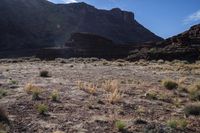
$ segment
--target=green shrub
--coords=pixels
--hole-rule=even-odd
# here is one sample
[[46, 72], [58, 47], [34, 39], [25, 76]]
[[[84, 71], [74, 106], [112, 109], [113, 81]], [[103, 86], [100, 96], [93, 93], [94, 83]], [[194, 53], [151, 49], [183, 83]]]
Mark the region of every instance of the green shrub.
[[120, 131], [125, 129], [126, 125], [125, 122], [121, 121], [122, 120], [118, 120], [115, 122], [115, 126], [116, 126], [119, 131], [120, 129]]
[[45, 70], [44, 70], [40, 72], [40, 77], [49, 77], [49, 72]]
[[184, 109], [185, 114], [188, 115], [200, 115], [200, 103], [194, 103], [192, 104], [186, 105]]
[[11, 80], [10, 83], [15, 85], [19, 83], [15, 80]]
[[44, 104], [41, 104], [37, 105], [37, 110], [40, 115], [45, 115], [48, 111], [48, 106]]
[[4, 98], [7, 94], [7, 93], [4, 89], [0, 88], [0, 100], [3, 96]]
[[178, 88], [178, 83], [175, 82], [175, 81], [168, 79], [170, 80], [164, 80], [162, 81], [162, 85], [167, 89], [172, 90]]

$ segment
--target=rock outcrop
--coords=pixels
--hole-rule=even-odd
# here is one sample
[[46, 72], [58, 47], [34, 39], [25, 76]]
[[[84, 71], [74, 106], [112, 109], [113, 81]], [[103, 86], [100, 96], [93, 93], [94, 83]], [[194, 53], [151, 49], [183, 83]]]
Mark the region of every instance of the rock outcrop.
[[156, 60], [160, 59], [169, 60], [173, 60], [177, 59], [182, 60], [186, 60], [192, 62], [200, 59], [200, 24], [197, 25], [193, 26], [189, 29], [189, 30], [182, 33], [173, 37], [167, 39], [161, 42], [148, 46], [152, 46], [147, 49], [143, 49], [143, 48], [142, 44], [139, 51], [132, 54], [128, 57], [128, 60], [136, 60], [141, 59]]
[[23, 49], [28, 49], [49, 47], [60, 46], [64, 44], [70, 37], [72, 33], [79, 32], [87, 32], [92, 34], [96, 34], [109, 39], [116, 43], [131, 43], [151, 41], [158, 41], [163, 40], [138, 23], [134, 18], [134, 14], [130, 12], [124, 11], [117, 8], [110, 10], [99, 10], [92, 6], [85, 3], [59, 4], [55, 4], [45, 0], [1, 0], [0, 3], [0, 50]]
[[80, 33], [73, 33], [70, 38], [68, 42], [64, 45], [66, 46], [62, 48], [46, 48], [42, 49], [38, 52], [36, 56], [41, 59], [45, 59], [49, 60], [54, 59], [60, 57], [64, 58], [75, 57], [95, 57], [107, 59], [113, 59], [124, 58], [128, 56], [129, 50], [130, 52], [133, 48], [133, 46], [131, 45], [118, 45], [116, 44], [111, 40], [101, 36], [89, 33], [82, 33], [78, 32]]

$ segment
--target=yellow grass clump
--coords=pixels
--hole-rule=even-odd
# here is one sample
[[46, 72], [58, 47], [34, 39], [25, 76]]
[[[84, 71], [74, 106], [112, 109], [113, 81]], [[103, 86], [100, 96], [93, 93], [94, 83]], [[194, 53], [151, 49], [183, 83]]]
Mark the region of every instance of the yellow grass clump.
[[119, 81], [117, 80], [109, 80], [105, 81], [102, 85], [102, 87], [105, 91], [109, 92], [113, 92], [119, 88]]
[[79, 89], [86, 91], [88, 93], [92, 94], [96, 93], [97, 87], [98, 86], [92, 83], [89, 83], [81, 81], [78, 81], [77, 85]]

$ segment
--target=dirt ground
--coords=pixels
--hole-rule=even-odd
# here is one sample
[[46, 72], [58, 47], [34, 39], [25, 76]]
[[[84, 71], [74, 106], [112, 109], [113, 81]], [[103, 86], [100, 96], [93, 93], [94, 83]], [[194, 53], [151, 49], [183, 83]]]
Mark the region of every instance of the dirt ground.
[[[185, 116], [183, 109], [187, 104], [195, 102], [190, 100], [187, 93], [181, 92], [177, 90], [168, 90], [161, 85], [161, 80], [170, 78], [174, 80], [178, 81], [184, 78], [184, 86], [189, 86], [200, 79], [200, 63], [188, 64], [184, 62], [143, 61], [134, 62], [98, 60], [92, 59], [58, 59], [54, 61], [41, 61], [36, 59], [28, 60], [1, 60], [0, 67], [0, 88], [6, 91], [8, 94], [0, 99], [0, 104], [7, 112], [10, 123], [8, 130], [11, 133], [52, 133], [56, 131], [61, 131], [65, 133], [108, 133], [123, 132], [169, 133], [180, 132], [195, 133], [200, 133], [200, 116]], [[121, 93], [121, 99], [112, 103], [108, 99], [110, 93], [104, 90], [102, 84], [109, 80], [114, 80], [119, 82], [118, 87]], [[29, 83], [42, 88], [39, 100], [33, 100], [31, 94], [28, 94], [23, 88]], [[91, 93], [79, 88], [77, 81], [92, 83], [97, 86], [95, 93]], [[186, 127], [182, 128], [173, 128], [168, 125], [167, 122], [174, 119], [185, 119], [188, 123]], [[35, 107], [41, 103], [48, 106], [48, 112], [44, 115], [40, 115]], [[51, 100], [50, 95], [53, 90], [57, 90], [59, 94], [59, 100], [55, 102]], [[125, 129], [121, 131], [116, 127], [116, 119], [125, 122]], [[40, 71], [45, 70], [50, 73], [50, 77], [40, 77]], [[156, 94], [156, 98], [148, 97], [152, 92]]]

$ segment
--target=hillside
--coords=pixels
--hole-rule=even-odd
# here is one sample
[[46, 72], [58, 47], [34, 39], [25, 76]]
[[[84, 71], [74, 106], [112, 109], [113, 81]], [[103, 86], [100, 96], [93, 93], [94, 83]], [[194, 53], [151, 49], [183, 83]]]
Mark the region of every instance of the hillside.
[[0, 3], [0, 30], [0, 50], [40, 48], [44, 47], [57, 46], [63, 45], [70, 37], [71, 33], [78, 32], [86, 32], [95, 34], [100, 35], [109, 39], [117, 43], [131, 43], [151, 41], [158, 41], [162, 39], [157, 36], [144, 27], [140, 24], [134, 19], [134, 14], [130, 12], [124, 11], [117, 8], [110, 10], [100, 10], [96, 8], [85, 3], [65, 4], [54, 4], [45, 0], [1, 0]]
[[166, 60], [175, 60], [175, 59], [191, 61], [192, 62], [197, 60], [200, 59], [200, 24], [192, 26], [189, 30], [188, 30], [175, 36], [169, 38], [163, 41], [155, 43], [149, 44], [145, 44], [148, 45], [148, 48], [143, 45], [140, 45], [138, 49], [133, 51], [132, 50], [132, 54], [128, 57], [128, 59], [133, 61], [134, 60], [142, 59], [155, 60], [161, 59]]

